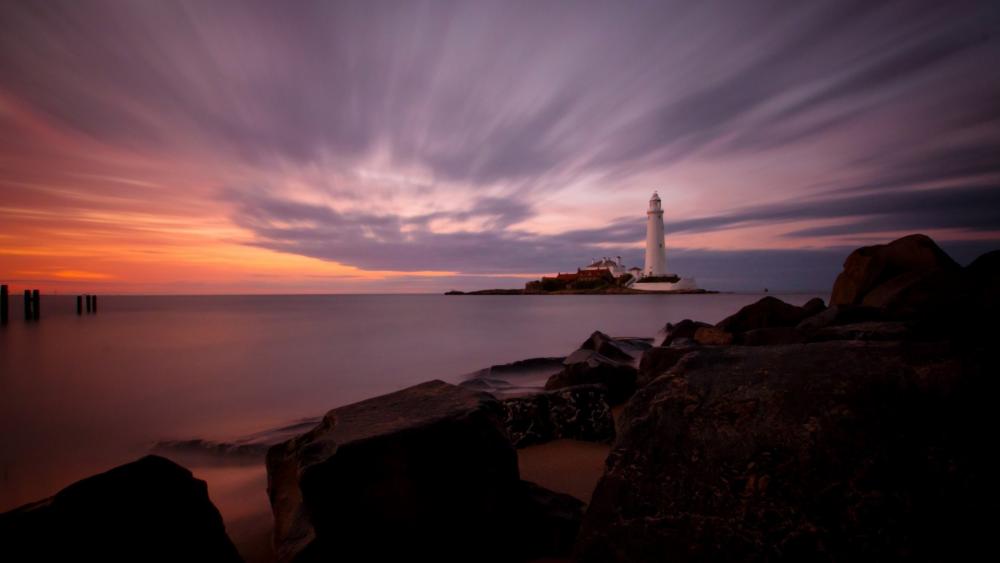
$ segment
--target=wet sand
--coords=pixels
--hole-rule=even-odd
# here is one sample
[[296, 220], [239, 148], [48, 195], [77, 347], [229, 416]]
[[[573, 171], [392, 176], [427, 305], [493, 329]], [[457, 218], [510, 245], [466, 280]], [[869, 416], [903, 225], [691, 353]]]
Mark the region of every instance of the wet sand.
[[569, 494], [587, 503], [604, 469], [604, 463], [610, 449], [610, 445], [563, 439], [518, 450], [521, 478], [558, 492]]

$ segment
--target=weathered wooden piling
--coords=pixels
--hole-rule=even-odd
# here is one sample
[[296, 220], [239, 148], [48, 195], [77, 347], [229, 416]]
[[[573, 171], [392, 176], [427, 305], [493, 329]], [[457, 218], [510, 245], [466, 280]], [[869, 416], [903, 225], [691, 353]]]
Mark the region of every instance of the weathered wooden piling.
[[98, 313], [97, 312], [97, 296], [93, 294], [92, 299], [92, 309], [94, 314]]
[[86, 302], [86, 312], [91, 314], [92, 310], [92, 297], [91, 295], [87, 295], [85, 296]]
[[9, 293], [7, 284], [0, 285], [0, 324], [8, 324], [9, 308]]
[[32, 312], [32, 306], [31, 291], [27, 289], [24, 292], [24, 308], [25, 320], [28, 321], [32, 320], [33, 317]]
[[39, 320], [40, 316], [40, 292], [37, 288], [32, 291], [32, 315], [34, 320]]
[[83, 311], [83, 296], [79, 295], [76, 298], [76, 309], [77, 315], [82, 315]]

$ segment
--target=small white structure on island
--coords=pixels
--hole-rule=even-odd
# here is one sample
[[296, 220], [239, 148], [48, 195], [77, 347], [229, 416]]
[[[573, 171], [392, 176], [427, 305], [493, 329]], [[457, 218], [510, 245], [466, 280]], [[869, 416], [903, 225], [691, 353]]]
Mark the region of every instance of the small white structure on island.
[[607, 270], [616, 278], [628, 273], [622, 261], [621, 256], [618, 256], [614, 258], [608, 257], [604, 257], [600, 259], [594, 259], [590, 265], [580, 269], [583, 271]]

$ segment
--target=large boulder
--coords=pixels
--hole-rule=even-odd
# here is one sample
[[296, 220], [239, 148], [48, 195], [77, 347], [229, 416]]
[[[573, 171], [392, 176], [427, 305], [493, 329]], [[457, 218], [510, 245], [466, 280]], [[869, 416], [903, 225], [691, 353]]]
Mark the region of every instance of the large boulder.
[[193, 477], [190, 471], [163, 457], [148, 456], [74, 483], [49, 498], [0, 515], [0, 543], [7, 561], [107, 561], [116, 562], [149, 561], [156, 562], [201, 561], [239, 562], [241, 558], [226, 533], [221, 515], [209, 499], [206, 483]]
[[715, 327], [731, 333], [741, 333], [756, 329], [780, 327], [793, 327], [807, 317], [810, 313], [805, 308], [792, 305], [784, 302], [774, 297], [767, 296], [754, 303], [741, 308], [738, 312], [717, 323]]
[[[438, 381], [434, 381], [329, 411], [315, 429], [270, 449], [267, 456], [268, 490], [275, 519], [275, 546], [279, 561], [372, 560], [413, 560], [462, 561], [471, 557], [488, 561], [505, 561], [557, 554], [568, 547], [556, 540], [567, 535], [570, 501], [550, 492], [546, 502], [561, 512], [552, 516], [546, 506], [537, 505], [538, 490], [520, 481], [516, 453], [502, 425], [503, 408], [492, 396]], [[552, 524], [557, 530], [524, 530], [527, 523], [537, 526]]]
[[995, 315], [1000, 312], [1000, 250], [995, 250], [979, 257], [964, 269], [962, 279], [962, 296], [966, 303], [960, 304], [973, 316], [977, 316], [990, 322], [995, 322]]
[[916, 234], [904, 237], [888, 244], [863, 247], [852, 252], [845, 261], [844, 268], [835, 281], [830, 301], [830, 305], [866, 305], [910, 312], [920, 307], [927, 296], [952, 283], [952, 274], [959, 270], [958, 264], [951, 258], [931, 239], [924, 235]]
[[564, 438], [595, 442], [610, 442], [614, 437], [614, 423], [607, 397], [607, 389], [602, 385], [579, 385], [542, 393], [503, 400], [504, 424], [513, 445], [517, 448]]
[[727, 561], [812, 561], [969, 560], [991, 545], [990, 525], [992, 472], [986, 470], [992, 435], [993, 368], [983, 367], [984, 356], [958, 357], [945, 345], [847, 341], [767, 347], [705, 347], [685, 356], [667, 372], [637, 391], [624, 410], [614, 448], [587, 511], [575, 554], [580, 562]]
[[611, 359], [593, 350], [579, 349], [565, 359], [563, 370], [547, 379], [545, 390], [554, 390], [572, 386], [588, 384], [602, 384], [608, 389], [608, 400], [613, 406], [622, 403], [628, 399], [635, 390], [637, 370], [631, 363]]

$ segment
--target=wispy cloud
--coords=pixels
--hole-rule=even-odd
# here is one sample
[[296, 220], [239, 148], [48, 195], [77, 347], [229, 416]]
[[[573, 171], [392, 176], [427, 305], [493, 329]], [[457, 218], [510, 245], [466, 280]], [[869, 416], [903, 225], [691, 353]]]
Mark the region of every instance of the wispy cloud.
[[[280, 253], [330, 262], [342, 271], [444, 271], [477, 276], [569, 269], [598, 253], [634, 253], [643, 236], [642, 208], [651, 189], [660, 188], [668, 208], [668, 233], [699, 252], [746, 251], [745, 229], [769, 229], [758, 250], [837, 248], [898, 231], [942, 231], [953, 241], [987, 239], [999, 232], [1000, 95], [1000, 8], [991, 1], [655, 2], [297, 2], [290, 5], [253, 1], [151, 3], [105, 0], [90, 2], [3, 3], [0, 12], [0, 182], [5, 197], [0, 210], [13, 250], [38, 249], [65, 256], [80, 240], [106, 242], [117, 234], [119, 252], [131, 255], [170, 245], [172, 259], [194, 263], [198, 252], [226, 254], [255, 250], [262, 270]], [[64, 269], [91, 272], [91, 265], [69, 261]], [[785, 269], [793, 273], [796, 254], [784, 252]], [[731, 278], [747, 273], [732, 260]]]

